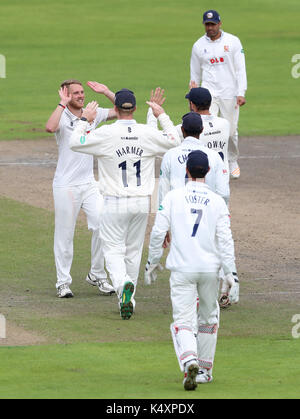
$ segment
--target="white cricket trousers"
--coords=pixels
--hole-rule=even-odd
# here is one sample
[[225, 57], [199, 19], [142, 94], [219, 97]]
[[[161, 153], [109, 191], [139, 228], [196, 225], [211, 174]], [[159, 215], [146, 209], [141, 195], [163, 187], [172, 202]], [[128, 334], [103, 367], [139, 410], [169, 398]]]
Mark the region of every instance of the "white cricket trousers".
[[104, 207], [100, 225], [100, 234], [103, 245], [103, 251], [108, 272], [113, 285], [119, 297], [121, 296], [125, 282], [130, 281], [134, 284], [136, 289], [139, 273], [141, 259], [150, 206], [150, 197], [118, 197], [104, 196]]
[[210, 109], [211, 114], [222, 117], [228, 120], [230, 124], [230, 133], [228, 147], [228, 159], [229, 163], [237, 161], [239, 156], [238, 143], [238, 129], [239, 111], [239, 107], [237, 104], [237, 97], [230, 99], [222, 99], [219, 97], [213, 97]]
[[[185, 363], [193, 359], [197, 359], [201, 369], [206, 369], [211, 373], [213, 365], [217, 340], [217, 333], [219, 325], [219, 306], [218, 302], [219, 284], [219, 280], [218, 273], [185, 273], [172, 271], [170, 279], [171, 297], [173, 312], [173, 322], [171, 325], [171, 331], [176, 354], [179, 362], [180, 367], [183, 371]], [[199, 304], [197, 316], [197, 334], [195, 334], [194, 323], [197, 306], [196, 304], [197, 296], [199, 297]]]
[[103, 204], [103, 198], [99, 191], [96, 182], [87, 184], [69, 187], [53, 187], [53, 191], [55, 211], [54, 253], [57, 275], [57, 279], [56, 288], [64, 284], [71, 285], [72, 279], [70, 273], [73, 257], [73, 243], [76, 221], [81, 207], [87, 216], [88, 229], [92, 231], [91, 248], [91, 265], [90, 272], [99, 278], [108, 278], [104, 266], [104, 259], [99, 232], [100, 221]]

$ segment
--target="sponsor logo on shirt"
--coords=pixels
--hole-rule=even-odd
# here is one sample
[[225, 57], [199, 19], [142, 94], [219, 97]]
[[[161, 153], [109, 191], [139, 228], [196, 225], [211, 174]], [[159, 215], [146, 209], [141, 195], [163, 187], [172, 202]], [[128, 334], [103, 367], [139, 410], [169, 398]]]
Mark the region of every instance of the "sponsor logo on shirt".
[[80, 143], [83, 144], [85, 143], [86, 139], [86, 137], [85, 136], [81, 136], [80, 139]]
[[224, 64], [225, 62], [225, 58], [223, 57], [213, 57], [215, 58], [211, 58], [210, 61], [210, 62], [212, 65], [217, 64]]

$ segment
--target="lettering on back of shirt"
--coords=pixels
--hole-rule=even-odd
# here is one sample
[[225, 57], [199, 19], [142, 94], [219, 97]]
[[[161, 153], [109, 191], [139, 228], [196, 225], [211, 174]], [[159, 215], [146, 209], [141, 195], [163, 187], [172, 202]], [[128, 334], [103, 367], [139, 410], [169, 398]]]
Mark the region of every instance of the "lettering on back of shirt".
[[211, 200], [206, 197], [205, 196], [189, 194], [190, 195], [185, 195], [185, 199], [188, 204], [201, 204], [207, 206], [210, 201]]
[[115, 151], [118, 157], [122, 157], [125, 155], [132, 154], [142, 157], [144, 150], [139, 147], [133, 146], [125, 146], [127, 147], [122, 147], [116, 150]]
[[217, 141], [207, 141], [207, 143], [206, 144], [208, 148], [213, 149], [221, 149], [223, 150], [226, 144], [227, 143], [223, 141], [219, 141], [215, 140]]

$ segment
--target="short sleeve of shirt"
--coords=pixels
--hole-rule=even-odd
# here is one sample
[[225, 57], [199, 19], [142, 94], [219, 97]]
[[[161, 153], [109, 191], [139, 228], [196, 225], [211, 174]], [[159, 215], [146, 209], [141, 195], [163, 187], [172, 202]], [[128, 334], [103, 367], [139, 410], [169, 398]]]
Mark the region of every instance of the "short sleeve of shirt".
[[106, 121], [108, 117], [109, 109], [107, 108], [98, 108], [97, 113], [96, 119], [95, 119], [94, 123], [96, 128], [101, 122], [105, 122]]

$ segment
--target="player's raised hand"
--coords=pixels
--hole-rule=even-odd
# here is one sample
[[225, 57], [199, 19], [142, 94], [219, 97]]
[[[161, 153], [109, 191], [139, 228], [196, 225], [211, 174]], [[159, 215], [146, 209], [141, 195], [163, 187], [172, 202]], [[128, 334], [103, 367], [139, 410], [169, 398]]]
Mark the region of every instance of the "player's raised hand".
[[83, 117], [87, 118], [88, 122], [91, 123], [96, 117], [97, 113], [98, 103], [95, 101], [91, 101], [93, 102], [88, 103], [86, 107], [83, 111], [82, 116]]
[[189, 84], [189, 89], [195, 88], [199, 87], [197, 83], [195, 81], [191, 80]]
[[166, 99], [164, 96], [164, 89], [162, 89], [159, 87], [158, 87], [154, 90], [156, 91], [151, 90], [151, 94], [150, 101], [151, 102], [157, 103], [158, 105], [162, 106]]
[[161, 114], [165, 113], [164, 109], [159, 105], [157, 103], [149, 101], [146, 101], [146, 102], [152, 109], [154, 115], [157, 119]]
[[[115, 95], [106, 85], [93, 81], [88, 81], [87, 84], [89, 87], [97, 93], [105, 95], [114, 105], [115, 98]], [[110, 116], [109, 119], [112, 119]]]
[[60, 98], [60, 103], [65, 106], [71, 101], [72, 97], [70, 93], [68, 92], [68, 88], [65, 86], [59, 89], [61, 90], [58, 91]]
[[109, 90], [109, 89], [106, 85], [93, 81], [88, 81], [87, 84], [90, 88], [96, 92], [96, 93], [103, 94], [107, 93]]

